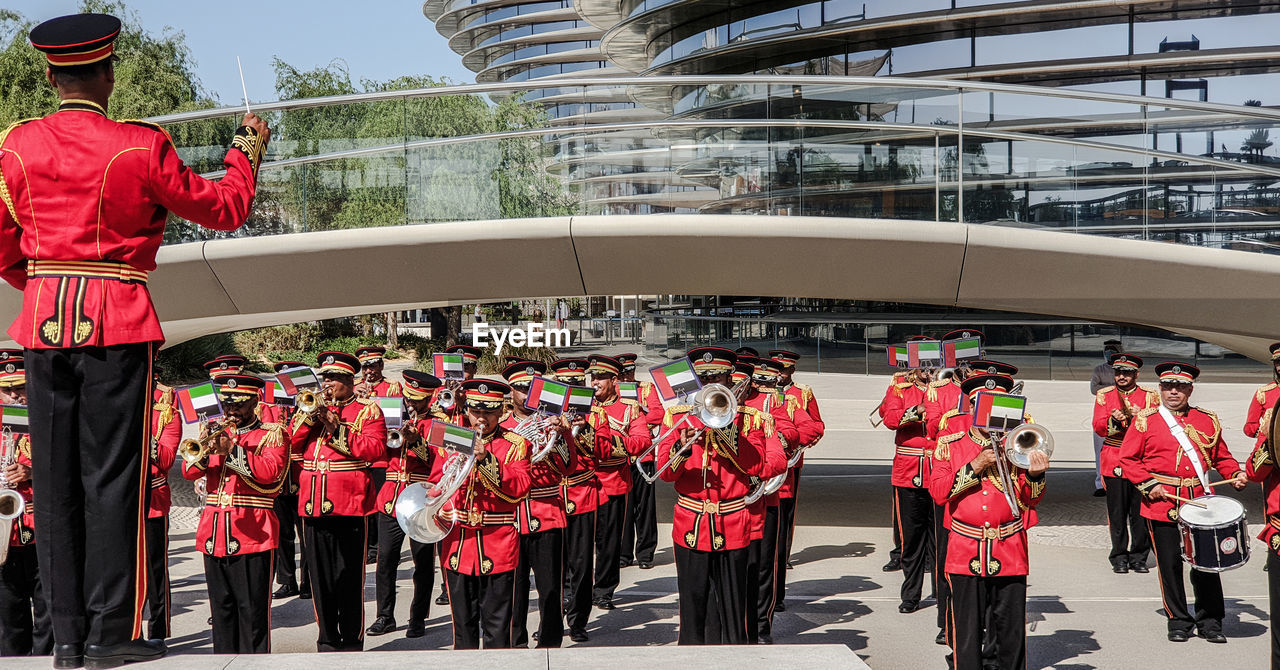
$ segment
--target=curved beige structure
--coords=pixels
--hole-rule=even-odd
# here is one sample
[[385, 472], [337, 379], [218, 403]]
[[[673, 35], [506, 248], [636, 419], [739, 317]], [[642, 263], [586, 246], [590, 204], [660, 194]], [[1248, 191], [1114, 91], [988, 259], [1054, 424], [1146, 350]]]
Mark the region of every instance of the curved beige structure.
[[[1194, 336], [1266, 361], [1266, 345], [1280, 335], [1280, 313], [1269, 311], [1280, 275], [1280, 258], [1263, 254], [985, 225], [867, 219], [694, 215], [571, 217], [470, 222], [308, 233], [164, 246], [150, 287], [171, 344], [206, 334], [301, 321], [416, 307], [569, 295], [652, 294], [742, 294], [875, 300], [984, 308], [1154, 326]], [[7, 287], [0, 292], [0, 317], [9, 323], [20, 307], [20, 294]], [[772, 257], [798, 270], [784, 273], [755, 269]], [[378, 277], [368, 277], [362, 269], [378, 267]]]

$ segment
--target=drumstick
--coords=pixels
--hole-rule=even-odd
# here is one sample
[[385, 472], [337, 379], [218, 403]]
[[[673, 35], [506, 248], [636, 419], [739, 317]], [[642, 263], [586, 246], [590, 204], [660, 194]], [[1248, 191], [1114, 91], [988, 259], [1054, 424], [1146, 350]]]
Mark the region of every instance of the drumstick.
[[1219, 480], [1221, 481], [1213, 482], [1208, 484], [1207, 488], [1211, 488], [1215, 487], [1219, 485], [1228, 484], [1232, 484], [1235, 480]]
[[1203, 503], [1185, 498], [1167, 492], [1163, 495], [1167, 498], [1171, 498], [1188, 504], [1207, 509], [1207, 505]]

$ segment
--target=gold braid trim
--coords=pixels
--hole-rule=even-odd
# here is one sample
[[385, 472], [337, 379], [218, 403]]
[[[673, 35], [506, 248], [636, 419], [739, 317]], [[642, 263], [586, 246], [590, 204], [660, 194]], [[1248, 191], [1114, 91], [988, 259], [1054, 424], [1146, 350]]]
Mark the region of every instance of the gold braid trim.
[[1102, 388], [1098, 391], [1096, 395], [1096, 401], [1097, 405], [1101, 406], [1105, 406], [1106, 402], [1105, 397], [1108, 392], [1116, 388], [1114, 385]]
[[163, 431], [176, 415], [174, 404], [174, 389], [162, 386], [157, 386], [161, 391], [161, 397], [157, 402], [153, 404], [153, 409], [160, 412], [156, 425], [153, 429], [153, 434], [158, 435]]
[[801, 390], [801, 407], [807, 411], [807, 407], [815, 398], [811, 386], [800, 384], [796, 384]]
[[949, 444], [963, 437], [965, 432], [958, 432], [942, 436], [938, 439], [934, 451], [934, 458], [937, 460], [949, 460]]
[[1147, 424], [1147, 418], [1154, 414], [1158, 413], [1159, 409], [1159, 404], [1140, 410], [1134, 418], [1131, 427], [1140, 432], [1146, 432]]
[[[940, 419], [939, 424], [939, 431], [943, 430], [947, 427], [948, 419], [955, 417], [961, 416], [961, 412], [957, 409], [951, 409], [944, 413]], [[963, 433], [957, 433], [958, 436]]]
[[893, 392], [895, 396], [900, 398], [903, 397], [903, 390], [910, 387], [914, 386], [914, 382], [902, 382], [894, 385]]
[[687, 413], [692, 410], [692, 405], [677, 405], [667, 409], [664, 415], [663, 424], [663, 428], [671, 428], [674, 424], [674, 415], [679, 414]]
[[[501, 490], [501, 473], [497, 458], [492, 452], [486, 452], [485, 458], [476, 462], [474, 472], [487, 490], [506, 502], [514, 504], [521, 502], [522, 498], [511, 496]], [[502, 435], [511, 445], [503, 461], [503, 465], [510, 464], [515, 461], [527, 459], [528, 443], [523, 437], [513, 432], [503, 430]]]
[[[1004, 491], [1001, 481], [995, 474], [988, 474], [985, 478], [991, 482], [997, 489], [1003, 493]], [[1019, 497], [1016, 494], [1012, 496], [1020, 510], [1026, 511], [1030, 508], [1023, 503]], [[1040, 483], [1042, 490], [1045, 484], [1045, 483], [1043, 479]], [[1016, 476], [1011, 476], [1011, 477], [1016, 483]]]
[[1277, 382], [1271, 382], [1259, 388], [1255, 394], [1255, 401], [1261, 405], [1265, 404], [1265, 399], [1267, 392], [1277, 387]]
[[[3, 170], [0, 170], [0, 201], [2, 201], [16, 224], [18, 224], [18, 218], [16, 213], [16, 209], [3, 174]], [[0, 149], [2, 149], [4, 142], [12, 131], [19, 126], [38, 119], [30, 118], [15, 122], [0, 132]]]
[[1271, 461], [1269, 450], [1264, 443], [1256, 446], [1251, 456], [1252, 465], [1255, 472], [1261, 468], [1269, 464], [1274, 465]]
[[937, 389], [951, 383], [951, 380], [935, 380], [928, 385], [926, 392], [926, 399], [931, 402], [935, 402], [937, 399]]
[[16, 439], [16, 448], [19, 455], [24, 456], [28, 459], [32, 459], [32, 449], [29, 435], [22, 435]]
[[1206, 468], [1212, 467], [1211, 449], [1218, 444], [1221, 434], [1221, 425], [1216, 415], [1211, 411], [1196, 407], [1195, 409], [1209, 416], [1213, 425], [1213, 435], [1207, 436], [1188, 422], [1185, 428], [1187, 434], [1201, 453]]
[[280, 474], [273, 482], [265, 486], [260, 485], [250, 477], [242, 477], [241, 480], [251, 488], [263, 494], [274, 495], [282, 488], [283, 484], [287, 481], [291, 466], [289, 458], [288, 447], [285, 437], [283, 424], [277, 423], [264, 423], [261, 428], [268, 432], [260, 442], [257, 448], [260, 451], [264, 449], [279, 447], [285, 449], [285, 462]]

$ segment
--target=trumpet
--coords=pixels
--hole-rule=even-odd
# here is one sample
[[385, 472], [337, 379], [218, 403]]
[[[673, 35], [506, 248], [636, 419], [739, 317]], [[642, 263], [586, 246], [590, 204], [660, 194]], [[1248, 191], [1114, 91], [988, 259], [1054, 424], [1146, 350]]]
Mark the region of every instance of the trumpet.
[[1054, 450], [1054, 439], [1048, 430], [1038, 424], [1024, 423], [1015, 427], [1008, 435], [1006, 442], [1005, 453], [1008, 460], [1021, 468], [1026, 469], [1030, 467], [1030, 458], [1032, 453], [1038, 451], [1044, 453], [1046, 457], [1051, 457]]
[[300, 389], [295, 400], [295, 406], [296, 410], [304, 414], [316, 414], [326, 407], [330, 399], [330, 395], [327, 390], [309, 389]]
[[457, 390], [460, 386], [460, 382], [455, 379], [447, 380], [445, 386], [438, 391], [436, 397], [436, 402], [439, 408], [446, 411], [452, 410], [455, 406], [457, 402]]
[[0, 449], [4, 455], [0, 459], [0, 544], [0, 566], [7, 561], [9, 550], [9, 539], [14, 521], [20, 517], [25, 508], [25, 502], [21, 494], [11, 488], [4, 471], [16, 463], [14, 440], [13, 433], [6, 429], [0, 437]]
[[[403, 429], [389, 429], [386, 446], [387, 450], [398, 450], [404, 447], [405, 441]], [[410, 408], [407, 413], [408, 417], [408, 423], [416, 422], [417, 419], [416, 412]]]
[[221, 423], [213, 425], [212, 429], [207, 421], [201, 425], [202, 431], [207, 431], [206, 435], [198, 439], [187, 438], [181, 441], [178, 447], [178, 453], [186, 464], [194, 464], [206, 458], [212, 452], [215, 439], [235, 426], [236, 421], [233, 416]]
[[654, 440], [648, 448], [635, 459], [636, 468], [642, 478], [651, 483], [657, 480], [664, 471], [670, 467], [673, 459], [669, 460], [651, 476], [644, 472], [640, 465], [641, 461], [652, 452], [673, 432], [682, 427], [691, 415], [696, 415], [704, 425], [696, 431], [687, 444], [691, 444], [699, 438], [707, 428], [716, 429], [724, 428], [733, 423], [738, 412], [739, 393], [746, 388], [746, 384], [741, 382], [732, 389], [721, 384], [709, 384], [701, 388], [693, 397], [693, 406], [689, 413]]

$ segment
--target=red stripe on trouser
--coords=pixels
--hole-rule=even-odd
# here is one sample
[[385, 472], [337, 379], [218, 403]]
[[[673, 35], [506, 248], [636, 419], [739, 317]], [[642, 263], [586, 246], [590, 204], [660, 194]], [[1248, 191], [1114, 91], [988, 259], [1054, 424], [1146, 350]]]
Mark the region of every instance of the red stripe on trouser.
[[132, 639], [142, 638], [142, 620], [147, 591], [145, 522], [148, 509], [148, 502], [147, 490], [149, 486], [150, 458], [151, 409], [154, 379], [153, 365], [154, 363], [153, 344], [149, 343], [147, 347], [147, 383], [144, 388], [145, 397], [140, 404], [143, 412], [143, 423], [140, 464], [139, 485], [137, 504], [135, 573], [134, 619], [132, 629]]

